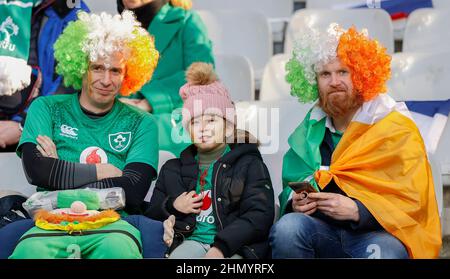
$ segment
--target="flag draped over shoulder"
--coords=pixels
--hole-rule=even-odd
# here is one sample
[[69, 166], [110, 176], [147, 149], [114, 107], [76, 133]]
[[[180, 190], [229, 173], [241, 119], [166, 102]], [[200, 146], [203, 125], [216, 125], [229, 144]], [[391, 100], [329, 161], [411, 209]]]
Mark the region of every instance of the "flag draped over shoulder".
[[437, 258], [441, 245], [441, 229], [431, 170], [422, 138], [404, 103], [397, 103], [390, 97], [384, 94], [366, 103], [358, 110], [333, 153], [329, 168], [321, 167], [320, 145], [324, 138], [326, 114], [318, 107], [313, 107], [304, 120], [289, 138], [290, 149], [285, 155], [283, 161], [283, 192], [279, 195], [282, 214], [291, 195], [291, 190], [286, 184], [291, 181], [302, 181], [307, 180], [320, 189], [324, 189], [332, 179], [350, 197], [361, 201], [385, 230], [399, 239], [404, 244], [411, 258]]

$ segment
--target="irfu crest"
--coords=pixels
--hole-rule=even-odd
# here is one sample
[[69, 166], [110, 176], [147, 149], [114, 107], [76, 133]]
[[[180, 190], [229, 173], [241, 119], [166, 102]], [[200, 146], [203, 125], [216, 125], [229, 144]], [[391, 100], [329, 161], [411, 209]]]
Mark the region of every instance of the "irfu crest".
[[131, 141], [131, 132], [120, 132], [113, 134], [109, 134], [109, 141], [110, 147], [114, 150], [118, 152], [121, 152], [125, 150], [129, 145]]

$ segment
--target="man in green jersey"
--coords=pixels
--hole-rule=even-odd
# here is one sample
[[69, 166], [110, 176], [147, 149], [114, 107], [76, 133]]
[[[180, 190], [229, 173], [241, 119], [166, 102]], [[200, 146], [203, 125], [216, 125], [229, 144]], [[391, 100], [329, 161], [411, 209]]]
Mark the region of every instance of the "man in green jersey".
[[[137, 89], [150, 79], [158, 58], [153, 41], [149, 34], [138, 25], [130, 11], [116, 16], [79, 13], [79, 20], [69, 24], [63, 34], [55, 44], [55, 57], [58, 62], [57, 72], [63, 76], [66, 84], [82, 90], [79, 94], [40, 97], [31, 104], [17, 152], [22, 158], [25, 173], [30, 183], [46, 190], [67, 190], [87, 187], [94, 188], [122, 187], [126, 197], [125, 213], [138, 213], [152, 181], [156, 176], [158, 160], [158, 140], [157, 127], [152, 116], [148, 113], [119, 102], [116, 97], [119, 93], [125, 95]], [[75, 250], [81, 258], [141, 258], [146, 249], [146, 241], [143, 237], [155, 236], [149, 241], [154, 246], [162, 242], [162, 225], [157, 229], [161, 233], [147, 232], [154, 222], [149, 219], [143, 220], [129, 215], [131, 223], [137, 223], [139, 229], [145, 229], [142, 233], [124, 220], [116, 221], [100, 228], [75, 233], [47, 230], [35, 226], [24, 234], [10, 258], [73, 258]], [[66, 46], [70, 41], [71, 47]]]

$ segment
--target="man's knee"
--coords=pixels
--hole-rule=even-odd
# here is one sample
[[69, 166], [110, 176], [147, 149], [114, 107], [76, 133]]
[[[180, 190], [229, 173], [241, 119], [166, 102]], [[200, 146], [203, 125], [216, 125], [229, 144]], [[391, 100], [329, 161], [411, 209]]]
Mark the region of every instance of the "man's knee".
[[303, 238], [308, 235], [307, 231], [309, 231], [313, 225], [313, 217], [300, 213], [290, 213], [283, 216], [279, 221], [275, 223], [271, 230], [270, 237], [272, 243], [285, 243], [287, 240], [295, 238]]
[[376, 259], [405, 259], [409, 258], [408, 252], [402, 242], [392, 235], [386, 232], [379, 233], [375, 233], [377, 234], [372, 238], [370, 240], [365, 247], [365, 253], [367, 254], [367, 258]]
[[95, 252], [93, 253], [92, 258], [107, 259], [121, 259], [142, 258], [140, 248], [141, 244], [138, 242], [127, 236], [115, 233], [109, 233], [103, 235], [101, 239], [98, 240], [95, 246]]
[[159, 231], [163, 232], [163, 223], [160, 221], [154, 220], [142, 215], [130, 215], [122, 219], [132, 225], [140, 231], [148, 231], [159, 232]]
[[12, 259], [50, 259], [55, 258], [58, 254], [58, 250], [51, 247], [47, 241], [43, 241], [36, 239], [31, 238], [23, 241], [18, 244], [9, 258]]

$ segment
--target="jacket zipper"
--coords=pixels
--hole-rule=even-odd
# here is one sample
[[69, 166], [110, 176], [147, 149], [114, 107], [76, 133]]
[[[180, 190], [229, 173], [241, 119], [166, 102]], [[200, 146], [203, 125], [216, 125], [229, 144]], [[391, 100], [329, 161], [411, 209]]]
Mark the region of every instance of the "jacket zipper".
[[254, 255], [255, 259], [259, 259], [259, 257], [254, 253], [254, 249], [253, 249], [246, 245], [242, 246], [250, 251], [250, 253], [252, 253]]
[[216, 173], [214, 183], [214, 200], [213, 205], [215, 205], [216, 212], [217, 218], [219, 222], [220, 226], [220, 230], [223, 230], [223, 226], [218, 209], [216, 195], [217, 191], [217, 187], [216, 189], [218, 175], [221, 168], [221, 166], [220, 165]]
[[22, 241], [29, 238], [35, 237], [39, 237], [64, 236], [76, 236], [91, 235], [103, 233], [120, 233], [126, 235], [132, 239], [135, 243], [138, 248], [141, 255], [143, 254], [142, 248], [137, 238], [129, 232], [121, 230], [98, 230], [96, 231], [83, 231], [71, 233], [37, 233], [29, 234], [21, 238], [17, 244], [17, 245]]

